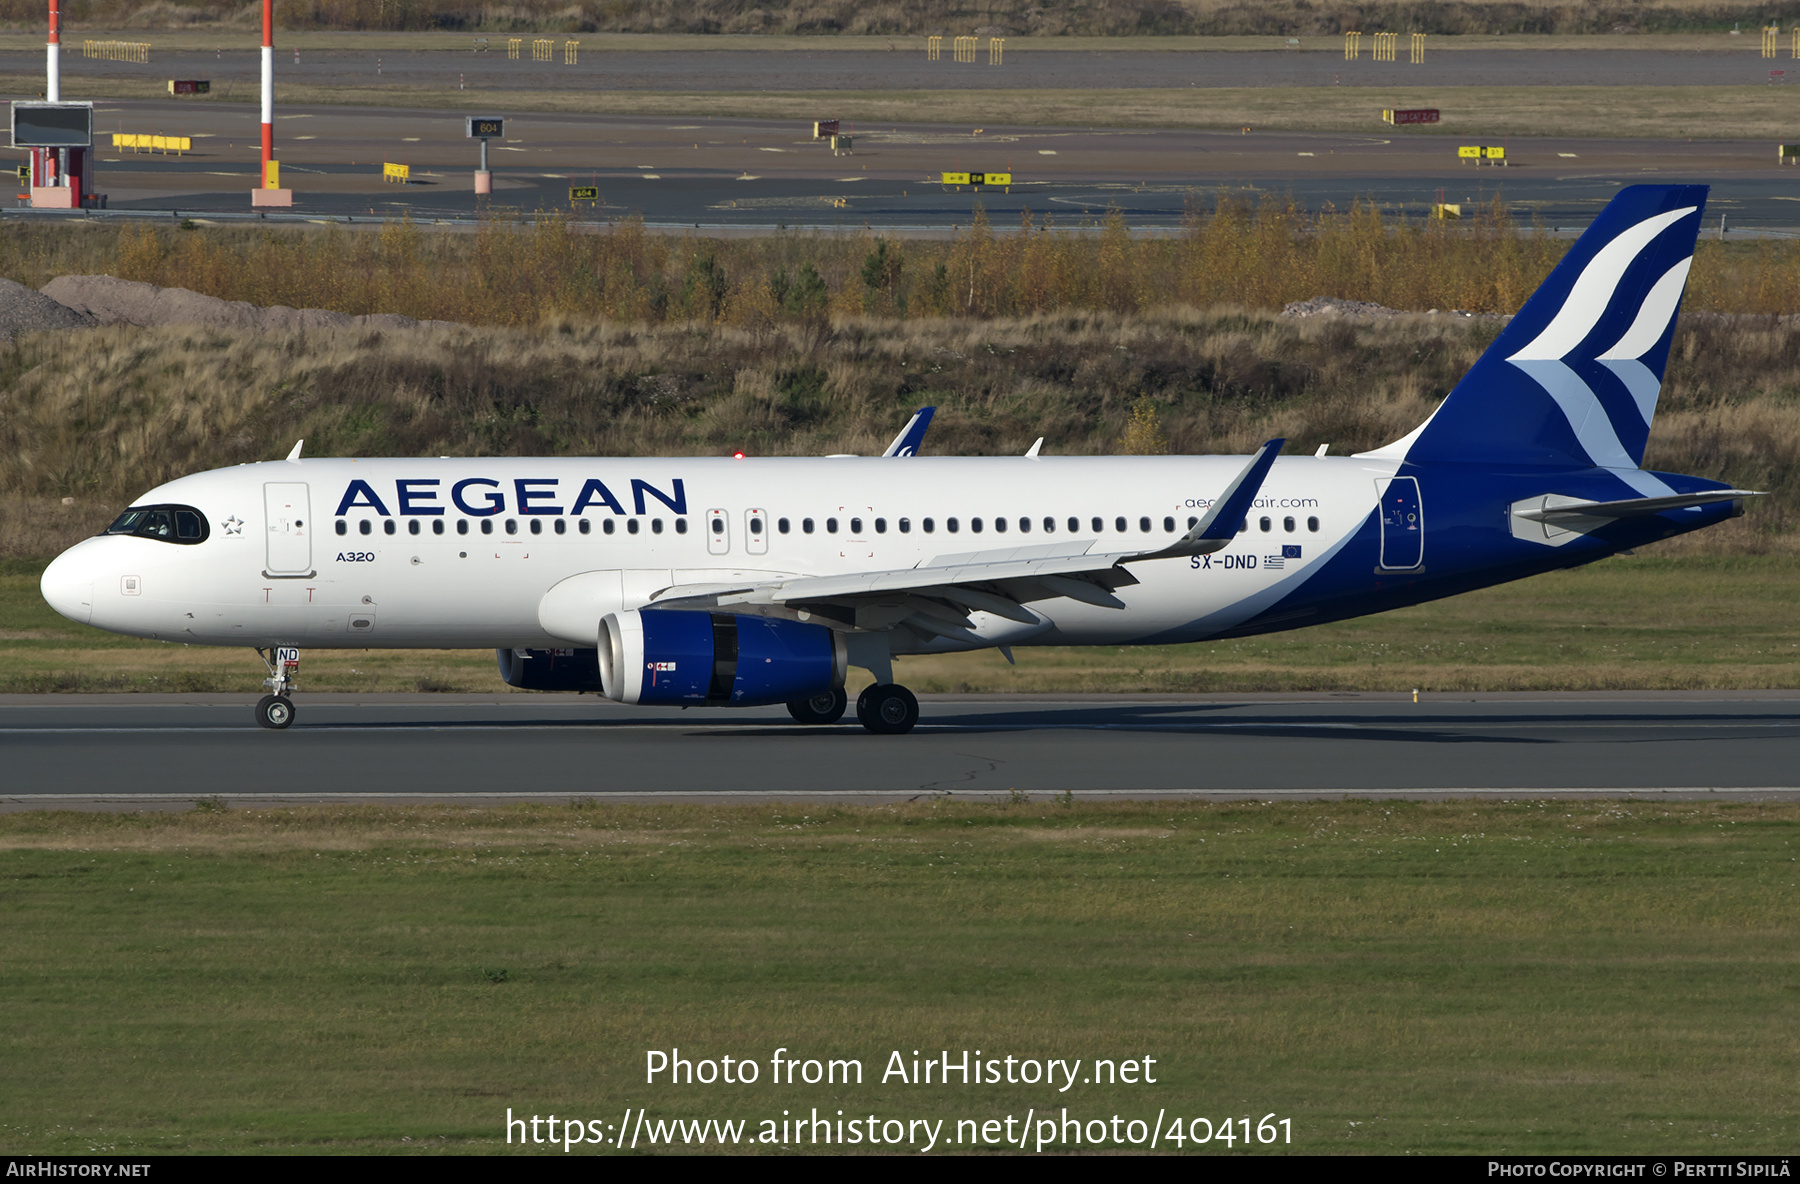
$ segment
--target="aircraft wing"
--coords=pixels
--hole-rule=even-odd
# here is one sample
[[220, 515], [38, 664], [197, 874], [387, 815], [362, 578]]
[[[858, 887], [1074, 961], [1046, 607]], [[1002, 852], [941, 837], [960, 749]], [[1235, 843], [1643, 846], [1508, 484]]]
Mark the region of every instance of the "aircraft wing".
[[982, 611], [1025, 624], [1040, 620], [1024, 604], [1062, 597], [1101, 607], [1124, 609], [1114, 591], [1139, 582], [1126, 566], [1135, 562], [1212, 553], [1224, 547], [1233, 539], [1284, 441], [1266, 442], [1198, 524], [1173, 543], [1156, 549], [1096, 550], [1099, 540], [1074, 540], [941, 556], [915, 567], [819, 576], [802, 575], [745, 585], [690, 584], [670, 587], [652, 597], [653, 607], [704, 610], [726, 610], [810, 619], [820, 617], [859, 629], [885, 629], [904, 623], [926, 633], [966, 637], [972, 626], [969, 613]]
[[1679, 495], [1630, 499], [1602, 502], [1550, 497], [1544, 498], [1542, 506], [1514, 511], [1519, 518], [1550, 523], [1579, 519], [1635, 517], [1765, 495], [1755, 491], [1731, 489]]

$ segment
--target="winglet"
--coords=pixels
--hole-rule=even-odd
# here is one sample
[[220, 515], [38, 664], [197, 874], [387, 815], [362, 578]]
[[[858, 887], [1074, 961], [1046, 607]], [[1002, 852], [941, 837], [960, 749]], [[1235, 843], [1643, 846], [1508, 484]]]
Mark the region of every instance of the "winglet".
[[884, 458], [910, 457], [916, 455], [935, 411], [935, 407], [924, 407], [917, 410], [900, 433], [882, 454]]
[[1039, 437], [1024, 455], [1027, 458], [1031, 458], [1035, 459], [1039, 457], [1041, 449], [1045, 441], [1045, 437]]
[[1225, 547], [1237, 534], [1268, 473], [1286, 441], [1281, 437], [1265, 443], [1196, 525], [1175, 543], [1168, 547], [1132, 557], [1129, 561], [1213, 553]]
[[304, 443], [304, 439], [299, 439], [285, 459], [290, 462], [300, 462], [302, 450]]

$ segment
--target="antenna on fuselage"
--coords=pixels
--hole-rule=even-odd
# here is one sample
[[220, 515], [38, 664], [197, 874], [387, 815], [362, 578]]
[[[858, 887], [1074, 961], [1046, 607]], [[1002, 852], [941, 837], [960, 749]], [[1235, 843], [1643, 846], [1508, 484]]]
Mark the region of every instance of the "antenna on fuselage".
[[288, 462], [299, 462], [301, 458], [302, 450], [304, 443], [304, 438], [298, 440], [286, 458]]

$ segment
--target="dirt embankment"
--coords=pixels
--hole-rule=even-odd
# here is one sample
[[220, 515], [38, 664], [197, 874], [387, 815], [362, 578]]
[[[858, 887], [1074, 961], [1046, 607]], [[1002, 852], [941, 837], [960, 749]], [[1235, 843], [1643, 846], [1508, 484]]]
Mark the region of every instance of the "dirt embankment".
[[[170, 288], [103, 275], [58, 276], [43, 287], [41, 296], [82, 318], [81, 324], [127, 323], [141, 326], [190, 325], [242, 330], [303, 330], [362, 327], [381, 329], [405, 329], [423, 325], [450, 326], [450, 322], [417, 320], [397, 314], [350, 315], [322, 309], [297, 309], [280, 305], [264, 308], [240, 301], [227, 301], [181, 288]], [[75, 324], [36, 324], [12, 329], [70, 327]], [[8, 329], [5, 304], [0, 304], [0, 332]]]
[[227, 301], [179, 288], [169, 288], [102, 275], [59, 276], [37, 291], [9, 279], [0, 279], [0, 341], [11, 340], [16, 334], [50, 330], [84, 328], [119, 323], [147, 326], [185, 325], [248, 331], [282, 331], [366, 327], [385, 331], [425, 326], [454, 327], [450, 321], [422, 321], [396, 314], [351, 315], [322, 309], [297, 309], [279, 305], [265, 308], [239, 301]]

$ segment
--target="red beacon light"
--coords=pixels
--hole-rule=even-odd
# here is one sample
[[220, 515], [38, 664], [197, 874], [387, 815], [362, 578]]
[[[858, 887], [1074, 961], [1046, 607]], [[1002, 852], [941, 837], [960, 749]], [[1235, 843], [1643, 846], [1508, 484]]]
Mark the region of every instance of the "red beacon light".
[[743, 459], [746, 457], [746, 453], [742, 451], [735, 451], [732, 455], [734, 459]]

